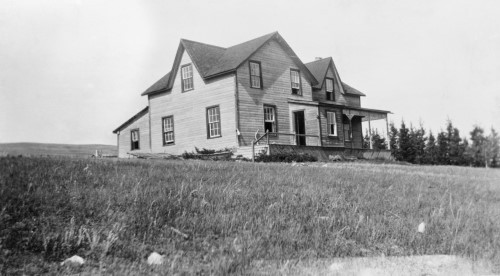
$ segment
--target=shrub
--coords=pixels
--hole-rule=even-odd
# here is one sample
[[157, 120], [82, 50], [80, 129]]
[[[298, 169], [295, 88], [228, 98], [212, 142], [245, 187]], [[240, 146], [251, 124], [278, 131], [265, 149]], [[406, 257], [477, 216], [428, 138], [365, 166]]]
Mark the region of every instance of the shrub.
[[268, 155], [264, 154], [257, 156], [256, 161], [261, 162], [289, 162], [287, 163], [294, 162], [316, 162], [317, 158], [314, 156], [310, 154], [306, 153], [301, 153], [292, 152], [288, 153], [280, 153]]

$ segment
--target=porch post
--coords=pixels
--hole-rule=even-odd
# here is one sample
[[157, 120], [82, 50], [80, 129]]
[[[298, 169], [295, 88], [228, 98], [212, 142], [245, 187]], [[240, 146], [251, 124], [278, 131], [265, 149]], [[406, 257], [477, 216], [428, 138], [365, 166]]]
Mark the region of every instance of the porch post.
[[371, 122], [371, 118], [369, 113], [368, 115], [368, 119], [369, 131], [369, 149], [373, 149], [372, 138]]
[[386, 126], [387, 136], [386, 140], [387, 142], [388, 150], [391, 150], [390, 142], [389, 129], [388, 118], [388, 114], [385, 115]]

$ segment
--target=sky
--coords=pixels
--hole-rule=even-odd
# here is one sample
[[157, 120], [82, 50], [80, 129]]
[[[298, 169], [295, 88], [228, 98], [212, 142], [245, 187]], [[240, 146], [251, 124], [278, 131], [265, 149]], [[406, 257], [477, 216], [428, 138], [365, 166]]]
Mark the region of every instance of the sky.
[[273, 32], [278, 31], [304, 63], [319, 57], [333, 57], [341, 79], [366, 94], [361, 101], [363, 107], [392, 111], [388, 119], [398, 125], [403, 118], [407, 124], [420, 125], [435, 133], [445, 128], [448, 118], [466, 137], [474, 125], [500, 130], [500, 1], [426, 0], [421, 1], [383, 0], [286, 1], [282, 0], [227, 1], [101, 0], [0, 0], [0, 143], [25, 142], [80, 144], [116, 144], [116, 136], [111, 132], [147, 105], [147, 98], [139, 95], [170, 70], [181, 38], [227, 47]]

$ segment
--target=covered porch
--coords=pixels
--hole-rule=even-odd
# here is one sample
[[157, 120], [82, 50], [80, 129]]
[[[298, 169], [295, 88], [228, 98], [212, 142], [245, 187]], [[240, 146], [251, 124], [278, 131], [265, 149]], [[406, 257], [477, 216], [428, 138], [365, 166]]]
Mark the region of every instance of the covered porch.
[[[367, 123], [369, 140], [369, 149], [373, 149], [372, 130], [372, 122], [377, 121], [384, 120], [383, 134], [387, 137], [389, 137], [389, 130], [388, 115], [390, 111], [379, 110], [357, 107], [347, 107], [342, 110], [342, 118], [344, 133], [344, 148], [359, 149], [363, 148], [363, 123]], [[390, 144], [387, 143], [389, 151], [390, 149]]]

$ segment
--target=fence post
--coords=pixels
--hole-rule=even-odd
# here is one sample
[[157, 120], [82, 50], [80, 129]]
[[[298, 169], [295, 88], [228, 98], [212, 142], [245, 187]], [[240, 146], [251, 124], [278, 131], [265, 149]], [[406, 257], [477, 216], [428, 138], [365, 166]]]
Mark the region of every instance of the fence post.
[[255, 144], [253, 140], [252, 143], [252, 162], [255, 162]]

